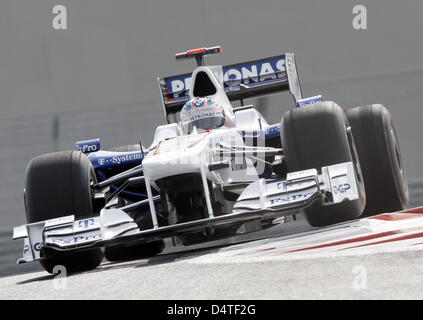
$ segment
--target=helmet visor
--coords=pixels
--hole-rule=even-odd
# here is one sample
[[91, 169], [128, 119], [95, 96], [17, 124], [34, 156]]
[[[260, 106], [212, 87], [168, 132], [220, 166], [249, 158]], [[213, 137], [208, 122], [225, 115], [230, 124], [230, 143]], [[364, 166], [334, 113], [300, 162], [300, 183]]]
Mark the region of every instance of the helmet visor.
[[213, 129], [221, 127], [224, 125], [224, 117], [222, 116], [213, 116], [215, 117], [210, 117], [202, 118], [192, 121], [188, 123], [188, 133], [191, 133], [193, 130], [195, 126], [197, 130], [200, 130]]

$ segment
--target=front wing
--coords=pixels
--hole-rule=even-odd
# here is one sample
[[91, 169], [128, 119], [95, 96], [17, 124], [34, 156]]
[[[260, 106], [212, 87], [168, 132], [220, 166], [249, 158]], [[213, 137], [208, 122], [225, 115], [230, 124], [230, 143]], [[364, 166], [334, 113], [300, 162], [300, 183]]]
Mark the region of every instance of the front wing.
[[74, 215], [24, 225], [14, 228], [13, 239], [24, 239], [23, 257], [18, 259], [17, 263], [23, 263], [45, 258], [43, 253], [45, 248], [69, 253], [89, 249], [133, 242], [148, 242], [175, 235], [182, 232], [191, 231], [214, 226], [257, 219], [270, 219], [293, 214], [307, 207], [316, 201], [320, 201], [321, 205], [329, 205], [345, 201], [351, 201], [359, 198], [353, 163], [348, 162], [321, 168], [321, 174], [315, 169], [306, 170], [289, 173], [286, 180], [269, 180], [261, 179], [249, 185], [242, 193], [235, 204], [232, 213], [166, 226], [157, 226], [147, 230], [140, 230], [138, 226], [128, 214], [118, 208], [108, 208], [102, 209], [99, 216], [80, 220], [76, 220]]

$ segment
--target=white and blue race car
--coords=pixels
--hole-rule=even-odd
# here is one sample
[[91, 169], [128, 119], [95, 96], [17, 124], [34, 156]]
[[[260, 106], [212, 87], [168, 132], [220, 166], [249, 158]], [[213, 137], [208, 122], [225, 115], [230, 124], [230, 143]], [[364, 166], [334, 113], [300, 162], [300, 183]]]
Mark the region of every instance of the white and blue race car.
[[[177, 54], [176, 59], [196, 58], [197, 66], [192, 73], [158, 79], [167, 124], [157, 127], [152, 144], [148, 148], [139, 144], [120, 147], [109, 151], [101, 150], [99, 139], [76, 142], [77, 150], [39, 155], [31, 160], [26, 170], [25, 204], [28, 224], [14, 228], [13, 239], [24, 239], [23, 257], [17, 263], [39, 260], [47, 272], [52, 272], [55, 265], [64, 265], [69, 272], [92, 269], [100, 265], [104, 254], [109, 261], [116, 261], [155, 255], [163, 251], [165, 238], [171, 237], [184, 245], [188, 245], [266, 228], [284, 221], [286, 216], [303, 213], [312, 226], [324, 226], [375, 214], [405, 209], [408, 202], [407, 182], [397, 138], [390, 112], [383, 105], [371, 105], [353, 108], [345, 112], [333, 101], [323, 101], [321, 96], [303, 99], [293, 53], [227, 66], [204, 66], [204, 56], [221, 52], [221, 46], [191, 50]], [[244, 99], [288, 91], [294, 98], [293, 108], [284, 114], [280, 123], [271, 124], [251, 105], [244, 105]], [[233, 101], [240, 101], [240, 107], [232, 107]]]

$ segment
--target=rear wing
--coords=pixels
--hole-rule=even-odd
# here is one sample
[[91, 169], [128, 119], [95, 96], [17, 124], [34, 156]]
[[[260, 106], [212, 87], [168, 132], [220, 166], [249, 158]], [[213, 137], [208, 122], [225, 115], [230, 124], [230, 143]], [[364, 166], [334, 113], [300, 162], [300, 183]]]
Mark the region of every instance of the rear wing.
[[[243, 99], [263, 96], [281, 92], [289, 91], [294, 98], [295, 102], [302, 99], [300, 83], [298, 78], [294, 55], [293, 53], [286, 53], [282, 55], [225, 66], [222, 67], [223, 71], [222, 75], [223, 79], [217, 79], [223, 82], [225, 91], [230, 101], [240, 100], [243, 105]], [[191, 73], [187, 73], [180, 75], [158, 78], [164, 111], [168, 123], [177, 122], [175, 118], [176, 113], [180, 111], [185, 103], [190, 99], [189, 91], [191, 86]]]

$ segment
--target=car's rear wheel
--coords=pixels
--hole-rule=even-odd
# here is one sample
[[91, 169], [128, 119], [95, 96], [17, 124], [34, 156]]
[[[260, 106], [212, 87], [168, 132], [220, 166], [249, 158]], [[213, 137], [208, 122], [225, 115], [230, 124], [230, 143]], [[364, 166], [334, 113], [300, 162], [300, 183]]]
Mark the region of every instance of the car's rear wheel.
[[346, 114], [352, 130], [357, 149], [358, 155], [362, 170], [366, 192], [366, 206], [362, 216], [369, 216], [380, 213], [397, 211], [405, 209], [408, 204], [408, 190], [407, 179], [396, 133], [393, 120], [387, 108], [379, 104], [357, 107], [347, 110]]
[[[94, 170], [89, 159], [81, 151], [65, 151], [40, 155], [32, 159], [28, 165], [26, 172], [25, 199], [26, 214], [28, 223], [32, 223], [74, 214], [76, 219], [88, 218], [97, 215], [93, 211], [91, 192], [91, 184], [97, 182]], [[93, 249], [70, 254], [62, 253], [52, 250], [44, 250], [45, 259], [39, 261], [45, 270], [51, 273], [56, 265], [63, 265], [68, 272], [84, 271], [95, 268], [101, 263], [103, 256], [101, 249]]]
[[355, 165], [356, 179], [358, 183], [359, 199], [351, 201], [347, 201], [332, 205], [322, 206], [320, 202], [316, 202], [304, 210], [305, 215], [309, 223], [313, 226], [320, 227], [358, 218], [364, 209], [365, 198], [364, 187], [359, 164], [355, 152], [354, 141], [347, 131], [347, 120], [343, 110], [333, 102], [321, 102], [313, 105], [292, 109], [283, 116], [281, 123], [281, 139], [287, 170], [291, 172], [314, 168], [318, 170], [325, 166], [352, 161]]

